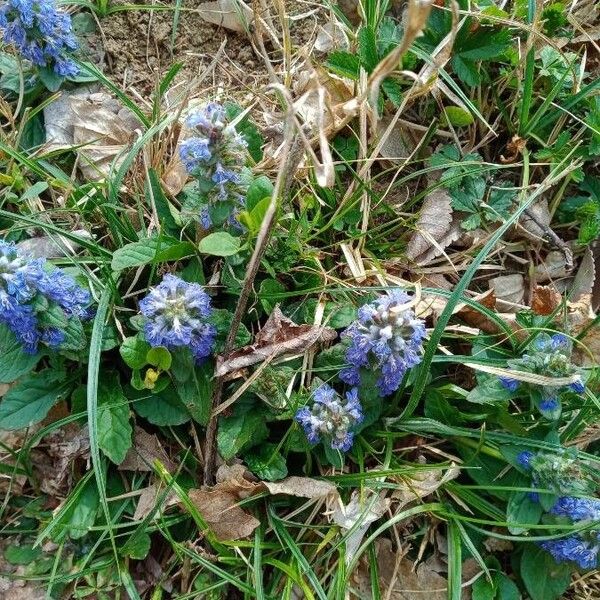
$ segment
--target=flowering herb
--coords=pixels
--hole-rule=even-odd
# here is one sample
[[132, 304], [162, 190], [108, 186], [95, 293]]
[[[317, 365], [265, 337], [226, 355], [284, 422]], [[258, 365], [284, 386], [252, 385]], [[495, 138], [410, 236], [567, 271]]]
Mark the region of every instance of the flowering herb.
[[0, 8], [0, 27], [3, 31], [3, 41], [7, 44], [13, 45], [24, 58], [39, 67], [49, 67], [58, 75], [64, 77], [71, 77], [78, 74], [79, 69], [70, 55], [79, 46], [72, 30], [71, 17], [65, 12], [57, 9], [54, 0], [7, 0]]
[[246, 187], [243, 182], [242, 169], [246, 162], [247, 146], [245, 139], [227, 121], [224, 106], [211, 102], [189, 115], [186, 125], [196, 134], [182, 141], [179, 147], [179, 155], [187, 171], [196, 178], [201, 196], [201, 204], [187, 209], [194, 211], [202, 226], [207, 229], [214, 225], [228, 224], [240, 228], [235, 215], [245, 206], [245, 195]]
[[581, 569], [592, 569], [598, 567], [598, 555], [600, 551], [600, 499], [567, 497], [560, 497], [551, 510], [551, 514], [569, 523], [582, 526], [595, 525], [595, 528], [591, 528], [563, 538], [548, 540], [540, 543], [540, 546], [550, 553], [558, 563], [570, 561], [576, 563]]
[[380, 373], [377, 385], [381, 396], [388, 396], [398, 389], [406, 372], [421, 361], [422, 345], [425, 334], [425, 326], [423, 321], [415, 317], [414, 312], [406, 306], [411, 298], [407, 292], [397, 288], [389, 291], [374, 302], [358, 309], [358, 319], [341, 334], [351, 342], [346, 353], [346, 359], [350, 366], [341, 371], [340, 378], [350, 385], [358, 385], [361, 380], [361, 369], [372, 369]]
[[79, 286], [74, 279], [59, 269], [46, 270], [44, 258], [30, 259], [21, 253], [13, 243], [0, 241], [0, 322], [5, 324], [15, 335], [28, 353], [35, 353], [40, 342], [52, 348], [59, 348], [65, 340], [65, 330], [72, 320], [89, 318], [91, 314], [89, 307], [91, 300], [90, 293]]
[[523, 387], [529, 390], [538, 409], [543, 416], [551, 420], [559, 419], [561, 412], [561, 397], [567, 393], [583, 394], [585, 390], [584, 377], [584, 371], [571, 363], [572, 344], [568, 337], [560, 333], [551, 335], [544, 333], [537, 336], [528, 348], [527, 352], [520, 358], [508, 362], [510, 368], [540, 375], [551, 378], [564, 378], [576, 375], [577, 380], [567, 386], [544, 386], [528, 383], [520, 382], [509, 377], [501, 377], [500, 382], [503, 387], [511, 392], [515, 392]]
[[517, 457], [518, 464], [531, 475], [533, 487], [548, 490], [549, 494], [540, 494], [536, 492], [531, 494], [532, 500], [541, 501], [548, 509], [554, 504], [557, 496], [563, 496], [567, 494], [581, 494], [593, 491], [592, 483], [585, 476], [582, 470], [575, 449], [561, 449], [556, 452], [535, 452], [527, 451], [521, 452]]
[[171, 349], [178, 347], [189, 347], [196, 362], [200, 363], [212, 353], [216, 334], [216, 328], [207, 321], [211, 314], [210, 298], [199, 284], [186, 282], [178, 277], [167, 274], [159, 285], [150, 289], [149, 294], [140, 301], [140, 310], [146, 319], [144, 330], [146, 340], [153, 347], [161, 346]]
[[361, 423], [363, 419], [362, 408], [358, 396], [358, 390], [354, 388], [347, 392], [345, 401], [338, 395], [336, 391], [327, 384], [323, 384], [315, 390], [312, 396], [313, 402], [311, 407], [303, 407], [295, 414], [295, 420], [301, 424], [310, 443], [315, 444], [322, 440], [330, 444], [332, 449], [347, 451], [352, 447], [354, 436], [352, 428]]

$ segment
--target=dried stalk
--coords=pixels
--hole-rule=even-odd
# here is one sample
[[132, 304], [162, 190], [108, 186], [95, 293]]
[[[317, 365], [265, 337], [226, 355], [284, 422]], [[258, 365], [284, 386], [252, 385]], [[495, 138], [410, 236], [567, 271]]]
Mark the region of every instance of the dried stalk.
[[[252, 256], [248, 265], [243, 285], [223, 351], [223, 355], [227, 355], [233, 348], [241, 322], [246, 310], [253, 284], [269, 242], [275, 222], [275, 218], [279, 204], [280, 198], [287, 196], [290, 181], [302, 157], [302, 144], [293, 136], [295, 119], [293, 112], [293, 105], [288, 103], [286, 117], [284, 146], [281, 158], [282, 168], [279, 170], [269, 206], [267, 210], [260, 229]], [[217, 377], [215, 383], [211, 400], [211, 415], [206, 431], [204, 473], [204, 485], [214, 485], [216, 458], [216, 440], [218, 416], [224, 385], [224, 377]], [[279, 85], [270, 87], [278, 89]]]

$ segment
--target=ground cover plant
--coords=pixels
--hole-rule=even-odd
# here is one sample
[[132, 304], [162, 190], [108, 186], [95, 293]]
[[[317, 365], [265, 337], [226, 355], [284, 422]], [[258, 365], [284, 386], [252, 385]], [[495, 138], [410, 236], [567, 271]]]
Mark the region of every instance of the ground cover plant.
[[0, 0], [0, 599], [364, 599], [539, 600], [600, 598], [599, 280], [600, 194], [600, 7], [593, 1], [412, 0], [153, 2], [110, 0]]

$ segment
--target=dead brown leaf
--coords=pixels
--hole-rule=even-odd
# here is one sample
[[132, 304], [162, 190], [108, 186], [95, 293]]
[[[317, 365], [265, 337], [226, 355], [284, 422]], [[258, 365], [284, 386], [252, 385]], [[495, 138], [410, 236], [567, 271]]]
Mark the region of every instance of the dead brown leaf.
[[560, 304], [562, 297], [553, 286], [535, 286], [531, 303], [531, 308], [536, 315], [550, 315], [557, 309]]
[[153, 470], [153, 464], [155, 460], [159, 460], [169, 472], [175, 471], [175, 466], [168, 456], [159, 439], [156, 435], [150, 434], [140, 427], [136, 426], [134, 432], [132, 448], [128, 452], [123, 462], [118, 466], [118, 470], [127, 471], [141, 471], [148, 472]]
[[539, 241], [544, 239], [546, 232], [546, 228], [550, 228], [551, 218], [547, 199], [541, 199], [529, 208], [530, 209], [519, 218], [519, 223], [523, 229], [519, 232], [524, 234], [524, 237], [533, 241]]
[[335, 484], [326, 481], [303, 477], [292, 476], [277, 482], [262, 482], [262, 484], [272, 495], [281, 494], [312, 499], [324, 498], [338, 494]]
[[[152, 484], [142, 490], [134, 514], [134, 520], [142, 520], [155, 510], [159, 497], [164, 488], [156, 484]], [[178, 500], [174, 493], [170, 492], [163, 503], [160, 507], [160, 511], [172, 506], [178, 505]]]
[[[410, 260], [422, 265], [441, 254], [447, 245], [453, 241], [452, 236], [446, 235], [451, 231], [453, 211], [451, 205], [451, 199], [447, 191], [442, 189], [437, 189], [427, 195], [423, 203], [416, 226], [416, 230], [408, 243], [406, 255]], [[456, 230], [456, 239], [461, 231]]]
[[593, 291], [596, 278], [596, 272], [594, 256], [589, 246], [584, 253], [571, 287], [571, 300], [575, 302], [586, 296], [591, 295]]
[[229, 491], [229, 485], [221, 483], [216, 485], [212, 488], [200, 489], [193, 489], [189, 491], [189, 497], [217, 538], [222, 541], [240, 539], [250, 536], [260, 523], [254, 516], [247, 512], [238, 505], [240, 498], [234, 491]]
[[287, 354], [300, 354], [318, 342], [331, 342], [338, 336], [335, 330], [327, 326], [298, 325], [283, 315], [280, 309], [276, 306], [266, 323], [256, 336], [254, 344], [236, 350], [224, 357], [217, 357], [216, 375], [220, 377], [275, 357]]
[[501, 162], [506, 164], [515, 162], [519, 157], [523, 150], [526, 146], [527, 140], [515, 135], [510, 142], [506, 145], [506, 156], [502, 155], [500, 157]]
[[564, 253], [559, 250], [551, 250], [546, 256], [543, 262], [536, 266], [535, 272], [536, 280], [540, 283], [545, 283], [550, 281], [554, 281], [560, 278], [566, 277], [569, 273], [569, 269], [567, 265], [567, 261]]
[[525, 293], [525, 288], [523, 275], [519, 274], [510, 274], [490, 279], [489, 286], [494, 292], [496, 299], [498, 308], [507, 312], [517, 312], [522, 306]]

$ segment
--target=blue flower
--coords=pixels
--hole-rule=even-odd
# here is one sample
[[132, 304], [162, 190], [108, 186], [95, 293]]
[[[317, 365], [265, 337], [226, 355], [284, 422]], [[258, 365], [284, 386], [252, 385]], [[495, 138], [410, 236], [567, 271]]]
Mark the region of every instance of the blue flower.
[[90, 293], [79, 286], [74, 279], [59, 269], [47, 270], [44, 259], [30, 259], [20, 253], [14, 244], [0, 240], [0, 322], [6, 325], [15, 335], [28, 353], [35, 353], [40, 342], [57, 349], [64, 342], [65, 332], [57, 327], [41, 325], [37, 313], [45, 310], [43, 302], [49, 303], [51, 307], [55, 307], [61, 311], [67, 321], [72, 318], [86, 319], [92, 315], [88, 305], [92, 302]]
[[595, 498], [582, 498], [566, 496], [559, 498], [551, 510], [551, 513], [558, 516], [564, 516], [569, 518], [575, 522], [586, 521], [590, 520], [596, 522], [600, 521], [600, 500]]
[[561, 539], [549, 540], [540, 543], [541, 547], [552, 555], [557, 563], [566, 562], [570, 561], [578, 564], [581, 569], [591, 569], [597, 567], [598, 557], [598, 553], [600, 549], [600, 541], [597, 536], [595, 539], [587, 539], [579, 535], [572, 535]]
[[340, 372], [340, 378], [350, 385], [358, 385], [361, 379], [360, 370], [366, 368], [372, 368], [380, 373], [377, 385], [381, 396], [388, 396], [398, 389], [406, 372], [421, 361], [422, 343], [425, 336], [425, 326], [423, 321], [416, 318], [413, 311], [405, 306], [410, 300], [410, 295], [398, 288], [390, 290], [373, 303], [365, 305], [358, 310], [358, 319], [343, 332], [342, 336], [351, 340], [346, 355], [346, 360], [350, 365]]
[[578, 394], [583, 394], [585, 391], [585, 386], [582, 381], [577, 381], [569, 385], [570, 390]]
[[163, 346], [170, 349], [186, 346], [190, 348], [197, 363], [201, 362], [212, 353], [217, 329], [206, 321], [211, 314], [210, 298], [199, 284], [186, 282], [178, 277], [169, 274], [164, 276], [162, 282], [150, 290], [147, 296], [140, 301], [140, 311], [146, 318], [144, 329], [146, 339], [151, 346]]
[[202, 165], [209, 162], [212, 156], [209, 146], [209, 140], [205, 138], [193, 137], [182, 141], [179, 147], [179, 151], [180, 157], [187, 171], [191, 174], [197, 171], [200, 167]]
[[3, 31], [3, 39], [6, 44], [14, 45], [24, 58], [37, 66], [44, 67], [49, 66], [59, 75], [65, 77], [78, 75], [79, 69], [70, 56], [71, 52], [77, 48], [78, 44], [72, 30], [71, 16], [57, 8], [54, 0], [7, 0], [0, 8], [0, 27]]
[[515, 392], [519, 388], [520, 384], [518, 380], [508, 377], [499, 376], [499, 381], [503, 387], [511, 392]]
[[555, 420], [559, 418], [561, 413], [561, 404], [559, 398], [556, 396], [545, 396], [539, 404], [538, 407], [539, 410], [543, 416], [550, 420]]
[[522, 451], [517, 457], [517, 462], [524, 468], [528, 470], [532, 468], [532, 459], [536, 456], [530, 451]]
[[296, 421], [301, 424], [310, 443], [315, 444], [324, 439], [329, 443], [332, 449], [347, 451], [353, 446], [354, 433], [350, 430], [363, 421], [362, 408], [358, 396], [358, 390], [354, 388], [347, 392], [345, 402], [328, 384], [323, 384], [314, 391], [312, 397], [313, 403], [310, 408], [306, 406], [298, 410], [295, 416]]

